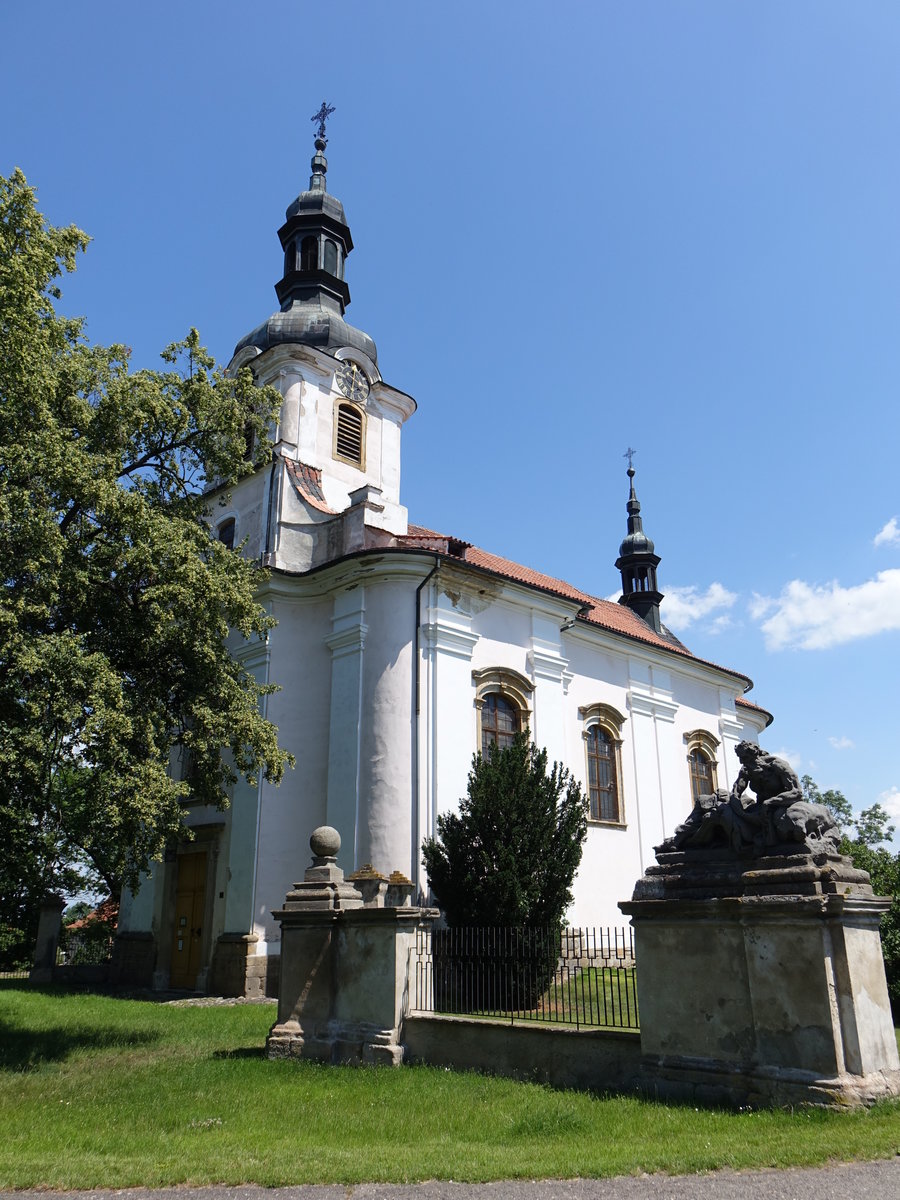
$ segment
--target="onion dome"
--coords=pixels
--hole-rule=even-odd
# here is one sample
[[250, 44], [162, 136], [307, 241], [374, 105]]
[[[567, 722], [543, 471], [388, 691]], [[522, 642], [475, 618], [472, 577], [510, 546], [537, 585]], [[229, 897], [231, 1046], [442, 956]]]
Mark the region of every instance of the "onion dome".
[[319, 123], [308, 189], [297, 196], [287, 208], [284, 223], [277, 232], [284, 254], [283, 273], [275, 288], [281, 309], [237, 343], [234, 354], [251, 345], [262, 351], [279, 344], [304, 344], [326, 349], [355, 347], [377, 362], [377, 352], [373, 338], [344, 321], [344, 313], [350, 302], [350, 292], [344, 276], [346, 258], [354, 247], [341, 201], [326, 191], [325, 121], [333, 110], [324, 104], [313, 120]]
[[627, 471], [630, 482], [630, 491], [626, 509], [628, 515], [626, 535], [620, 546], [619, 556], [614, 566], [621, 571], [623, 595], [618, 602], [630, 608], [658, 633], [662, 632], [659, 611], [659, 606], [663, 596], [658, 590], [656, 572], [660, 559], [654, 552], [654, 543], [643, 530], [640, 505], [634, 487], [634, 469], [630, 464]]

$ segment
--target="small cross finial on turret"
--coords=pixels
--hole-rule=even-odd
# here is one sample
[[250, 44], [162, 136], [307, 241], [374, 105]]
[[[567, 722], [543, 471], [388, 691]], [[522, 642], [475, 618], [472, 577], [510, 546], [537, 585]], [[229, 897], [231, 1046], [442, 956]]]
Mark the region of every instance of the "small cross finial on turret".
[[326, 141], [326, 121], [336, 110], [334, 106], [330, 106], [324, 100], [319, 110], [311, 117], [311, 121], [318, 124], [317, 136]]
[[634, 472], [633, 463], [633, 457], [638, 452], [629, 446], [623, 456], [628, 459], [628, 474], [632, 476]]

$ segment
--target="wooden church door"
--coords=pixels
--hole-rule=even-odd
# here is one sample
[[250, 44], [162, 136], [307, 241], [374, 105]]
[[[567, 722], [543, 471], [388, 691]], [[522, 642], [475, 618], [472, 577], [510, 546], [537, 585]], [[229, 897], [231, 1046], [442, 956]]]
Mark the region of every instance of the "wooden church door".
[[175, 922], [170, 969], [170, 987], [194, 989], [201, 965], [201, 952], [206, 893], [207, 853], [202, 852], [179, 855], [177, 862]]

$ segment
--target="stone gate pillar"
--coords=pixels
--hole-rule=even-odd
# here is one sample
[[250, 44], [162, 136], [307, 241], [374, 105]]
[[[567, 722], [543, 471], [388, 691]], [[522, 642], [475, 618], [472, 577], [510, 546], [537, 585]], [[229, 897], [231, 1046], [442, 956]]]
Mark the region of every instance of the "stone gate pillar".
[[401, 1026], [408, 1004], [409, 968], [419, 928], [430, 926], [436, 912], [411, 906], [412, 882], [395, 872], [381, 887], [372, 883], [383, 878], [369, 867], [358, 873], [360, 889], [335, 865], [341, 836], [328, 826], [316, 829], [309, 840], [314, 858], [303, 879], [286, 896], [284, 907], [274, 913], [282, 928], [281, 970], [277, 1019], [266, 1040], [269, 1058], [300, 1057], [335, 1063], [383, 1063], [394, 1066], [402, 1061]]
[[[881, 950], [879, 922], [891, 901], [874, 896], [868, 876], [837, 851], [839, 833], [826, 809], [794, 799], [800, 787], [787, 764], [744, 742], [738, 748], [744, 767], [732, 792], [703, 798], [675, 835], [656, 849], [657, 861], [638, 882], [631, 901], [620, 905], [634, 926], [643, 1067], [646, 1087], [662, 1095], [729, 1104], [789, 1104], [806, 1102], [845, 1106], [900, 1094], [900, 1067]], [[766, 797], [766, 777], [750, 778], [759, 798], [748, 802], [742, 796], [746, 773], [756, 769], [756, 758], [775, 781]]]
[[45, 898], [41, 905], [33, 965], [29, 975], [30, 982], [47, 983], [52, 982], [61, 930], [62, 918], [65, 902], [61, 896], [51, 895]]

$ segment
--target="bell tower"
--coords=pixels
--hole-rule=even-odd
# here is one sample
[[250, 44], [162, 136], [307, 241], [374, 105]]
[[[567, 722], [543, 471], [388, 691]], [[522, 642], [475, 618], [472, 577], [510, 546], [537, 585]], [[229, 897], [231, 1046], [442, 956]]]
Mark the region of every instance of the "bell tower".
[[413, 398], [386, 383], [380, 372], [374, 339], [344, 317], [351, 298], [344, 267], [354, 245], [342, 202], [327, 190], [326, 121], [335, 109], [324, 103], [312, 119], [317, 126], [308, 187], [289, 203], [278, 234], [282, 255], [282, 274], [275, 287], [280, 308], [237, 343], [229, 370], [249, 367], [258, 383], [277, 386], [284, 400], [272, 434], [275, 460], [265, 498], [234, 493], [237, 541], [249, 536], [254, 545], [253, 520], [259, 525], [260, 553], [265, 564], [299, 570], [407, 531], [407, 512], [400, 502], [401, 427], [416, 408]]

